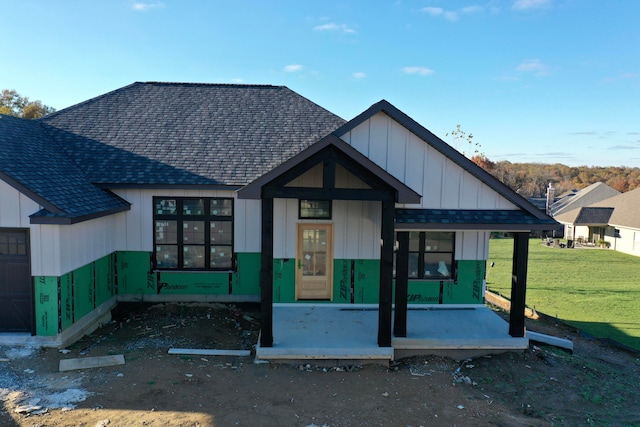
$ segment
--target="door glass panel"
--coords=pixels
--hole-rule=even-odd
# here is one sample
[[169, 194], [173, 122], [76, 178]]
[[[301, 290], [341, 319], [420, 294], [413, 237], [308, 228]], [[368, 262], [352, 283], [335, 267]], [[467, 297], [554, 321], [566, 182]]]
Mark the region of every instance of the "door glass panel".
[[326, 230], [312, 230], [308, 229], [303, 231], [303, 276], [326, 276], [327, 246], [327, 234]]

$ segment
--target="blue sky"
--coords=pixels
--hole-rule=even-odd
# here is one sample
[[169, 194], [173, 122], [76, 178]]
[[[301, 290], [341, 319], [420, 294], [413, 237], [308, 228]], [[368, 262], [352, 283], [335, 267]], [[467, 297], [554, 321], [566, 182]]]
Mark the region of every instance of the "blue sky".
[[15, 89], [21, 94], [61, 109], [137, 81], [232, 83], [284, 85], [348, 120], [384, 98], [454, 146], [453, 138], [445, 136], [460, 124], [492, 161], [563, 163], [569, 165], [640, 166], [640, 0], [491, 0], [305, 1], [235, 0], [231, 1], [183, 0], [1, 0], [0, 5], [4, 32], [0, 89]]

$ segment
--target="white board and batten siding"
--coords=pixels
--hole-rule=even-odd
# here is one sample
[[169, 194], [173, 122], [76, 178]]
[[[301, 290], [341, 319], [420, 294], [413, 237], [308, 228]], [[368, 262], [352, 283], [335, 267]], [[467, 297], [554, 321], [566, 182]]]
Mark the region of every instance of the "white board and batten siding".
[[[125, 234], [124, 245], [118, 250], [141, 251], [152, 252], [154, 239], [153, 208], [153, 197], [206, 197], [235, 198], [236, 192], [229, 190], [179, 190], [173, 189], [169, 190], [157, 189], [121, 189], [113, 191], [131, 204], [131, 210], [126, 213], [122, 226]], [[261, 200], [246, 200], [234, 199], [234, 252], [260, 252], [261, 231]]]
[[0, 179], [0, 227], [5, 228], [30, 228], [30, 220], [29, 216], [39, 211], [42, 208], [37, 203], [5, 182]]
[[417, 136], [385, 114], [380, 112], [345, 134], [341, 138], [395, 177], [422, 196], [421, 204], [402, 204], [397, 207], [443, 209], [518, 209], [515, 205], [507, 200], [490, 187], [484, 184], [467, 171], [449, 159]]
[[[297, 223], [324, 223], [331, 222], [334, 226], [334, 259], [380, 259], [380, 242], [381, 202], [336, 200], [332, 201], [332, 220], [299, 220], [298, 199], [274, 199], [274, 258], [295, 258], [297, 243]], [[322, 163], [312, 168], [286, 185], [288, 186], [317, 188], [322, 187]], [[340, 165], [336, 165], [336, 188], [362, 189], [369, 187], [357, 177]]]
[[334, 225], [333, 231], [334, 245], [334, 259], [380, 259], [380, 240], [381, 206], [380, 202], [334, 200], [332, 206], [332, 220], [299, 220], [298, 215], [298, 199], [274, 199], [274, 258], [296, 258], [297, 238], [297, 223], [330, 223]]
[[[395, 177], [422, 196], [420, 204], [398, 204], [397, 207], [431, 209], [518, 209], [515, 205], [407, 129], [385, 114], [380, 112], [345, 134], [341, 138]], [[456, 233], [456, 259], [487, 259], [489, 232], [464, 231]]]
[[59, 263], [59, 242], [57, 230], [50, 226], [44, 226], [30, 223], [30, 215], [34, 214], [41, 209], [40, 205], [5, 182], [0, 179], [0, 228], [16, 228], [29, 229], [31, 258], [31, 264], [32, 274], [39, 274], [35, 272], [44, 270], [56, 271], [55, 268], [45, 268], [52, 265]]

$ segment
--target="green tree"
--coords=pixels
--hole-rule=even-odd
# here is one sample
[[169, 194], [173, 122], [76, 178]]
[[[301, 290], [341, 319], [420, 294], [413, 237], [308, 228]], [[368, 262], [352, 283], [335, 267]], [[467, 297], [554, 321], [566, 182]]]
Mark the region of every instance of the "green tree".
[[4, 114], [29, 119], [34, 119], [42, 117], [55, 111], [55, 109], [49, 106], [45, 105], [39, 100], [31, 101], [28, 97], [19, 95], [15, 90], [4, 89], [0, 94], [0, 114]]

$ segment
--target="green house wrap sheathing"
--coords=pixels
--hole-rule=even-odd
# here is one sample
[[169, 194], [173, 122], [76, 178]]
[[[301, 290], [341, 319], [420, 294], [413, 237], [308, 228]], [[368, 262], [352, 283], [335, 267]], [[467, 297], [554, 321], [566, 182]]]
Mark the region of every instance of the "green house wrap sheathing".
[[354, 303], [359, 304], [367, 304], [378, 303], [379, 297], [380, 265], [380, 261], [376, 260], [355, 260], [354, 267]]
[[114, 255], [112, 254], [98, 260], [94, 263], [95, 275], [94, 273], [95, 281], [95, 305], [97, 307], [104, 303], [115, 295], [114, 270]]
[[73, 291], [73, 318], [77, 321], [95, 309], [95, 294], [94, 271], [94, 265], [91, 263], [73, 271], [72, 275]]
[[64, 330], [74, 323], [73, 290], [73, 273], [71, 272], [60, 277], [60, 296], [61, 318], [61, 329]]
[[260, 280], [261, 258], [261, 253], [239, 253], [236, 255], [237, 259], [237, 271], [233, 276], [232, 295], [261, 295]]
[[58, 277], [36, 276], [34, 279], [35, 305], [36, 327], [36, 335], [41, 336], [55, 336], [58, 332]]
[[483, 289], [483, 283], [485, 275], [485, 261], [477, 260], [459, 260], [457, 264], [458, 274], [456, 282], [446, 282], [443, 291], [443, 304], [481, 304], [484, 302]]
[[118, 287], [117, 294], [153, 294], [157, 293], [156, 275], [150, 271], [151, 261], [151, 254], [147, 252], [122, 251], [117, 253], [117, 283]]
[[333, 302], [338, 303], [351, 303], [351, 289], [352, 267], [352, 260], [334, 260], [333, 296]]
[[195, 272], [181, 272], [177, 273], [167, 272], [161, 272], [159, 275], [159, 294], [193, 294], [210, 295], [229, 294], [230, 278], [231, 274], [228, 272], [209, 272], [205, 273]]
[[407, 301], [408, 304], [439, 304], [440, 300], [440, 293], [441, 281], [428, 281], [410, 280], [408, 284]]
[[273, 301], [279, 303], [284, 303], [295, 302], [295, 261], [292, 257], [291, 259], [274, 259], [273, 264]]

